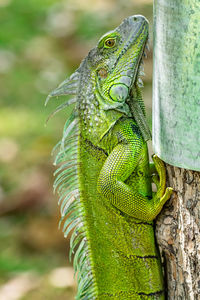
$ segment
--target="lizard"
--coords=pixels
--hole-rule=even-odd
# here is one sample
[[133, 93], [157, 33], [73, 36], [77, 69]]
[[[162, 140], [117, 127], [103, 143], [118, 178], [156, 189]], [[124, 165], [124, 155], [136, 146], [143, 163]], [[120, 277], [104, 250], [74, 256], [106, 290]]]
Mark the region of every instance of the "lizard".
[[[77, 274], [78, 288], [76, 299], [97, 299], [101, 300], [112, 299], [165, 299], [162, 270], [159, 252], [156, 245], [154, 230], [154, 220], [172, 193], [172, 188], [166, 186], [166, 177], [164, 164], [156, 155], [152, 156], [154, 164], [149, 162], [147, 140], [151, 139], [151, 133], [146, 120], [145, 109], [141, 93], [141, 70], [148, 39], [149, 26], [146, 18], [140, 15], [135, 15], [127, 18], [115, 29], [102, 36], [95, 47], [88, 54], [74, 73], [48, 95], [46, 102], [53, 97], [73, 95], [57, 108], [56, 112], [74, 103], [74, 108], [64, 127], [62, 140], [55, 147], [56, 154], [55, 163], [58, 167], [55, 173], [54, 189], [58, 191], [61, 214], [61, 222], [65, 238], [71, 233], [70, 246], [70, 256], [74, 255], [74, 269]], [[152, 182], [156, 183], [157, 191], [152, 193]]]

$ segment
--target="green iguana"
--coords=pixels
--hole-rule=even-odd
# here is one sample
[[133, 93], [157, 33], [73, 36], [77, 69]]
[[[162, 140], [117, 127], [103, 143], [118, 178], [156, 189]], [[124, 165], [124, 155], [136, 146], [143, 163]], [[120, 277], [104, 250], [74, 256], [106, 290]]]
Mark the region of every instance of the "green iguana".
[[[77, 273], [78, 289], [76, 299], [98, 299], [102, 300], [111, 299], [164, 299], [164, 290], [160, 258], [155, 243], [153, 221], [160, 211], [172, 192], [171, 188], [165, 188], [166, 182], [164, 163], [156, 156], [153, 157], [154, 165], [149, 164], [148, 153], [146, 141], [151, 138], [150, 132], [145, 120], [145, 110], [140, 90], [140, 81], [141, 65], [148, 37], [148, 22], [143, 16], [135, 15], [125, 19], [120, 26], [102, 36], [96, 47], [92, 49], [75, 72], [47, 97], [47, 103], [50, 97], [71, 94], [75, 94], [74, 98], [67, 101], [58, 107], [57, 111], [67, 106], [71, 103], [75, 103], [75, 107], [70, 117], [65, 124], [62, 140], [58, 143], [55, 164], [60, 166], [56, 172], [56, 178], [54, 186], [60, 196], [59, 201], [65, 238], [72, 230], [70, 255], [74, 253], [74, 268]], [[152, 194], [152, 181], [156, 182], [157, 192]]]

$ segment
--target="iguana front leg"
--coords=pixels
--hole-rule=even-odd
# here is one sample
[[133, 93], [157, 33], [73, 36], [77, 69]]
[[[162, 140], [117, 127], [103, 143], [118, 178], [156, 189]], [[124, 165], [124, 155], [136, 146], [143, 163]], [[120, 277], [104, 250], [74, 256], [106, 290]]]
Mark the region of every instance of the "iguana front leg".
[[98, 180], [98, 190], [104, 197], [112, 202], [112, 204], [123, 212], [133, 217], [146, 221], [150, 221], [154, 219], [161, 210], [164, 204], [169, 198], [172, 192], [171, 188], [165, 189], [166, 180], [164, 164], [162, 162], [157, 156], [154, 157], [154, 161], [160, 178], [160, 185], [155, 195], [150, 199], [139, 193], [135, 187], [130, 186], [125, 183], [126, 180], [135, 169], [140, 158], [140, 152], [143, 140], [134, 135], [128, 138], [128, 140], [125, 132], [123, 142], [120, 143], [115, 147], [106, 160], [100, 172]]

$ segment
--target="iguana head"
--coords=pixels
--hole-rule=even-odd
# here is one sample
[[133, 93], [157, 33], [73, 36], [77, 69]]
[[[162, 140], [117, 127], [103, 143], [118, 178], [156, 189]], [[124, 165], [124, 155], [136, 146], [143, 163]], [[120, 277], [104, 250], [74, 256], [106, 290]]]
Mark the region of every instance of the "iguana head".
[[131, 88], [136, 80], [140, 63], [143, 55], [148, 35], [148, 22], [142, 15], [127, 17], [121, 24], [121, 25], [114, 30], [109, 32], [102, 36], [98, 43], [97, 47], [90, 51], [88, 56], [88, 60], [91, 65], [91, 69], [92, 77], [95, 77], [96, 93], [98, 100], [103, 109], [106, 110], [116, 109], [120, 111], [126, 111], [124, 105], [128, 97], [129, 97]]
[[81, 83], [79, 91], [79, 107], [81, 119], [84, 121], [86, 131], [97, 136], [97, 139], [101, 139], [122, 115], [132, 116], [127, 100], [131, 97], [131, 91], [138, 78], [139, 68], [148, 38], [148, 22], [143, 16], [137, 15], [126, 18], [116, 29], [107, 33], [101, 37], [96, 47], [91, 50], [83, 63], [83, 71], [81, 71]]
[[64, 81], [58, 88], [51, 93], [49, 97], [65, 94], [76, 93], [76, 108], [79, 112], [80, 121], [83, 126], [81, 126], [83, 132], [86, 137], [93, 135], [93, 140], [99, 141], [109, 130], [122, 115], [130, 116], [134, 115], [128, 104], [131, 97], [131, 91], [136, 84], [138, 79], [139, 67], [141, 63], [148, 37], [148, 23], [144, 16], [136, 15], [127, 18], [114, 30], [107, 33], [101, 37], [96, 47], [91, 50], [88, 55], [83, 61], [77, 71], [71, 76], [69, 80]]

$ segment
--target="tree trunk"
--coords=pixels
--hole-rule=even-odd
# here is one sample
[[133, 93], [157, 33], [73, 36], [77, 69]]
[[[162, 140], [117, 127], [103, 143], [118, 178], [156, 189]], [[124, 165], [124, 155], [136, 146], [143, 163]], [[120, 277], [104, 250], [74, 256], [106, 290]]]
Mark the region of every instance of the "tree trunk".
[[158, 216], [156, 228], [156, 233], [157, 239], [163, 260], [164, 264], [166, 284], [167, 288], [167, 299], [173, 300], [177, 300], [181, 299], [186, 300], [195, 300], [200, 299], [200, 229], [200, 173], [195, 171], [188, 170], [176, 167], [166, 164], [168, 179], [168, 186], [173, 187], [175, 192], [170, 201], [167, 202], [161, 214]]

